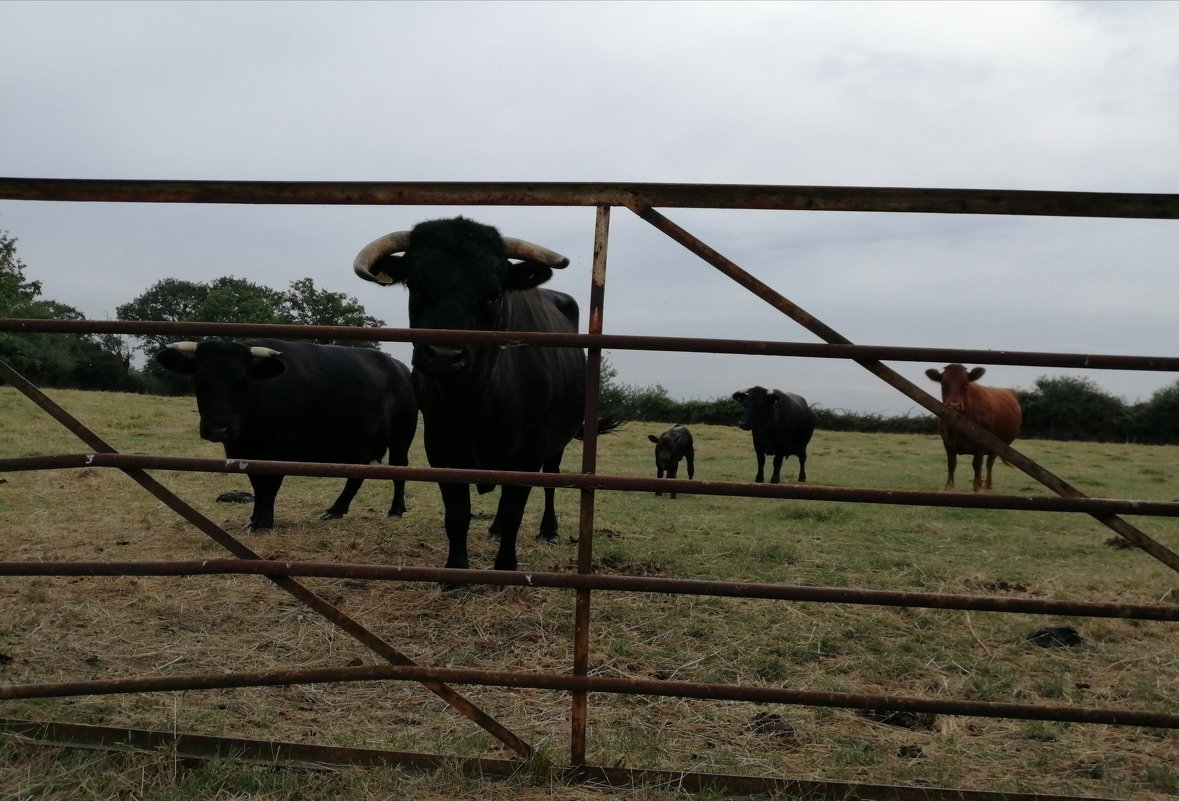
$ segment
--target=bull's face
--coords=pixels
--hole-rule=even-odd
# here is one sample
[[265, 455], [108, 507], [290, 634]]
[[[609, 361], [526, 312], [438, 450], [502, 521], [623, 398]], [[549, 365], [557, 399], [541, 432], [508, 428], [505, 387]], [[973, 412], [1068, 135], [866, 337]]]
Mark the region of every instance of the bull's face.
[[732, 397], [743, 405], [743, 413], [738, 424], [739, 429], [750, 431], [766, 426], [771, 422], [775, 404], [778, 400], [778, 395], [758, 385], [747, 390], [735, 392]]
[[[502, 238], [495, 228], [461, 218], [423, 222], [410, 231], [393, 233], [367, 246], [357, 257], [353, 268], [361, 277], [383, 284], [403, 283], [409, 291], [408, 315], [411, 329], [492, 330], [504, 329], [503, 311], [508, 293], [534, 288], [551, 278], [553, 268], [565, 267], [569, 260], [544, 248], [519, 240]], [[487, 347], [433, 343], [414, 343], [412, 366], [430, 377], [458, 381], [471, 375]]]
[[159, 364], [172, 372], [193, 376], [200, 422], [200, 437], [212, 442], [227, 443], [241, 436], [242, 420], [251, 381], [274, 379], [286, 370], [279, 352], [267, 348], [253, 347], [231, 342], [211, 341], [197, 344], [190, 342], [172, 343], [155, 355]]
[[977, 367], [969, 371], [961, 364], [949, 364], [941, 371], [931, 368], [926, 371], [926, 375], [933, 381], [939, 383], [941, 387], [941, 400], [946, 406], [962, 413], [966, 409], [967, 389], [969, 383], [976, 381], [985, 374], [985, 368]]
[[[504, 275], [507, 262], [496, 257], [494, 253], [474, 252], [455, 254], [442, 249], [424, 248], [406, 253], [409, 326], [418, 329], [495, 330], [508, 285]], [[414, 367], [435, 378], [461, 378], [470, 374], [479, 348], [468, 344], [414, 343], [412, 363]]]

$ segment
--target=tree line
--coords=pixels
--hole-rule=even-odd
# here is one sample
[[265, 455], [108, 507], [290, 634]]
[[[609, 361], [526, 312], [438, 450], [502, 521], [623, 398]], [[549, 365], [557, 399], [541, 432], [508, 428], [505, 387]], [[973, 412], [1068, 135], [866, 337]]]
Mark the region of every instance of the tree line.
[[[160, 280], [132, 300], [116, 308], [118, 321], [239, 322], [367, 327], [382, 327], [384, 321], [368, 314], [356, 298], [317, 288], [310, 277], [293, 281], [284, 291], [232, 276], [223, 276], [207, 283], [168, 278]], [[39, 386], [162, 394], [191, 393], [190, 381], [158, 368], [152, 356], [175, 336], [162, 335], [70, 334], [27, 334], [0, 332], [0, 358]], [[42, 297], [42, 283], [25, 278], [26, 266], [17, 254], [17, 239], [0, 230], [0, 317], [18, 318], [82, 320], [86, 317], [75, 307]], [[375, 348], [376, 341], [340, 340], [315, 340], [323, 343]], [[142, 369], [133, 364], [136, 353], [144, 357]]]
[[[1023, 414], [1020, 438], [1154, 444], [1179, 444], [1179, 380], [1156, 391], [1147, 401], [1129, 404], [1103, 390], [1089, 378], [1041, 376], [1030, 389], [1017, 389]], [[619, 382], [616, 370], [603, 359], [601, 406], [604, 412], [630, 420], [735, 425], [741, 416], [741, 405], [727, 396], [705, 400], [676, 400], [659, 384], [640, 386]], [[888, 416], [813, 406], [819, 429], [873, 433], [938, 434], [938, 418], [927, 412]]]
[[[237, 322], [381, 327], [385, 322], [368, 314], [357, 300], [345, 294], [318, 289], [310, 278], [295, 279], [286, 290], [278, 290], [229, 275], [205, 283], [165, 278], [117, 309], [117, 319], [126, 321]], [[25, 334], [0, 332], [0, 358], [39, 386], [161, 394], [190, 394], [190, 381], [158, 368], [152, 356], [174, 337], [162, 335], [70, 334]], [[1031, 389], [1019, 389], [1023, 418], [1021, 438], [1179, 444], [1179, 381], [1156, 392], [1145, 402], [1130, 404], [1104, 391], [1088, 378], [1040, 377]], [[741, 407], [728, 397], [705, 400], [676, 400], [659, 384], [640, 386], [620, 382], [615, 367], [603, 359], [601, 408], [624, 419], [736, 425]], [[77, 308], [42, 297], [42, 282], [26, 279], [26, 266], [17, 255], [17, 239], [0, 230], [0, 317], [79, 320], [86, 318]], [[843, 431], [937, 434], [937, 418], [927, 413], [887, 416], [815, 407], [820, 429]], [[318, 340], [324, 343], [376, 348], [376, 341]], [[136, 353], [145, 357], [141, 370], [132, 364]]]

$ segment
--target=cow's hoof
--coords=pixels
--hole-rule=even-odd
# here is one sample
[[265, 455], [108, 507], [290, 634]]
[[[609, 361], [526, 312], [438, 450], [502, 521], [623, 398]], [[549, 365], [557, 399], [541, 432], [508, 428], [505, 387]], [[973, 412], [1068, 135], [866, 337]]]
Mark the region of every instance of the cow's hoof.
[[344, 513], [340, 513], [329, 510], [321, 515], [319, 519], [322, 520], [331, 520], [340, 519], [344, 517]]
[[539, 543], [551, 545], [558, 544], [559, 536], [556, 532], [548, 533], [542, 533], [537, 534], [536, 541]]
[[393, 519], [396, 518], [401, 518], [405, 514], [405, 510], [396, 511], [390, 510], [387, 515], [387, 518]]

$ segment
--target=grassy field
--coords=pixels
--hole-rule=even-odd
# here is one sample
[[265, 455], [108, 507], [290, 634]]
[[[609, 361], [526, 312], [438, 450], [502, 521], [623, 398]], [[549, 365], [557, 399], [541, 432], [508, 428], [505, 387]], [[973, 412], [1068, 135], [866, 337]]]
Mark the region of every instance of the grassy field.
[[[597, 592], [592, 605], [591, 672], [600, 675], [1017, 703], [1052, 703], [1179, 712], [1179, 627], [1168, 623]], [[1128, 603], [1176, 603], [1179, 575], [1137, 550], [1114, 547], [1111, 532], [1085, 515], [931, 508], [602, 492], [596, 514], [595, 568], [608, 573]], [[1161, 800], [1179, 795], [1179, 731], [939, 715], [906, 729], [845, 710], [595, 694], [590, 697], [589, 759], [595, 764], [1024, 792]], [[0, 680], [19, 683], [379, 663], [377, 657], [261, 578], [224, 576], [187, 578], [5, 578], [0, 584]], [[5, 701], [0, 716], [106, 724], [170, 731], [503, 758], [512, 757], [505, 748], [416, 684], [374, 683]], [[0, 798], [359, 798], [676, 798], [674, 788], [614, 791], [552, 786], [543, 773], [477, 785], [453, 771], [359, 770], [316, 772], [53, 749], [0, 738]], [[567, 673], [572, 665], [573, 594], [517, 588], [446, 594], [433, 585], [307, 579], [306, 583], [421, 664]], [[114, 469], [6, 473], [0, 490], [3, 560], [171, 560], [224, 556], [217, 546]], [[386, 521], [390, 484], [367, 482], [345, 521], [318, 521], [342, 485], [337, 479], [291, 478], [278, 496], [275, 530], [255, 535], [239, 532], [250, 507], [216, 502], [221, 492], [250, 489], [242, 476], [156, 472], [157, 479], [269, 558], [437, 566], [446, 560], [439, 494], [430, 484], [410, 484], [404, 519]], [[944, 455], [937, 437], [815, 432], [807, 468], [810, 484], [938, 491], [944, 480]], [[1179, 448], [1018, 440], [1015, 447], [1095, 497], [1179, 499]], [[198, 440], [194, 400], [54, 390], [51, 395], [123, 452], [220, 457], [220, 447]], [[462, 686], [458, 689], [558, 764], [568, 759], [569, 701], [562, 693]], [[0, 457], [83, 452], [87, 449], [10, 387], [0, 387]], [[750, 481], [756, 471], [748, 434], [730, 428], [693, 425], [699, 479]], [[539, 497], [530, 502], [521, 539], [520, 566], [545, 572], [574, 570], [578, 492], [557, 492], [564, 532], [558, 545], [538, 545]], [[634, 423], [600, 442], [600, 473], [654, 477], [653, 448], [646, 438], [667, 425]], [[1040, 648], [1026, 641], [1028, 632], [1049, 625], [1073, 625], [1085, 640], [1076, 648]], [[1179, 520], [1141, 517], [1130, 520], [1172, 550], [1179, 550]], [[1049, 494], [1017, 470], [996, 466], [996, 493]], [[473, 536], [472, 566], [490, 567], [495, 545]], [[479, 528], [489, 523], [495, 495], [476, 498]], [[411, 463], [425, 465], [419, 435]], [[571, 447], [565, 469], [579, 465], [580, 453]], [[793, 481], [798, 464], [791, 458], [782, 475]], [[959, 469], [959, 486], [969, 486], [968, 467]]]

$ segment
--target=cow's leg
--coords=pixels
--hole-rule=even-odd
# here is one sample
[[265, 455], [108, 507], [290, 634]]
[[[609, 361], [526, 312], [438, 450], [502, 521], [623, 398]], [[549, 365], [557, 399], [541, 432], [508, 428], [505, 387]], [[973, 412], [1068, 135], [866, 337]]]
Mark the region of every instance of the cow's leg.
[[985, 487], [988, 491], [992, 489], [992, 472], [994, 463], [997, 457], [997, 454], [989, 454], [987, 458], [986, 467], [986, 478]]
[[[387, 517], [400, 517], [406, 512], [405, 495], [405, 480], [394, 480], [394, 493]], [[389, 465], [394, 466], [409, 466], [409, 452], [410, 442], [406, 442], [399, 444], [390, 443], [389, 452]]]
[[[674, 480], [677, 476], [678, 468], [678, 461], [672, 461], [667, 471], [667, 477]], [[677, 499], [677, 493], [673, 491], [669, 494], [671, 499]]]
[[280, 475], [250, 474], [249, 478], [255, 497], [251, 518], [244, 528], [250, 532], [272, 528], [274, 524], [274, 509], [275, 499], [285, 476]]
[[806, 476], [805, 467], [807, 456], [805, 448], [803, 448], [797, 455], [799, 463], [799, 467], [798, 482], [806, 482]]
[[501, 497], [496, 516], [500, 529], [500, 542], [494, 566], [498, 570], [517, 570], [516, 540], [531, 487], [527, 486], [502, 486]]
[[[555, 543], [558, 539], [558, 521], [554, 506], [555, 496], [555, 489], [547, 486], [544, 490], [544, 506], [538, 534], [537, 540]], [[542, 472], [549, 473], [559, 473], [563, 452], [542, 463]], [[501, 494], [501, 503], [504, 498]]]
[[775, 484], [780, 483], [780, 476], [781, 466], [786, 454], [775, 454], [773, 458], [773, 470], [770, 482]]
[[[657, 478], [664, 479], [664, 471], [662, 467], [657, 463]], [[662, 491], [656, 491], [655, 494], [658, 497], [662, 496]]]
[[471, 515], [471, 503], [469, 486], [461, 483], [439, 483], [439, 488], [445, 509], [444, 516], [444, 526], [449, 546], [448, 557], [445, 567], [450, 568], [469, 568], [467, 541]]
[[363, 483], [363, 479], [354, 478], [348, 479], [341, 493], [331, 507], [322, 514], [320, 519], [325, 520], [338, 519], [344, 517], [349, 510], [352, 501]]
[[982, 475], [982, 468], [985, 455], [980, 453], [974, 455], [972, 460], [973, 474], [973, 482], [972, 487], [974, 492], [979, 492], [983, 484]]
[[954, 477], [956, 468], [957, 454], [951, 450], [946, 450], [947, 462], [947, 477], [944, 489], [947, 491], [953, 490], [955, 486]]
[[689, 480], [694, 478], [694, 449], [689, 448], [685, 455], [688, 475]]
[[757, 464], [757, 472], [754, 480], [756, 483], [760, 483], [764, 481], [764, 473], [765, 455], [764, 451], [755, 448], [755, 452]]

